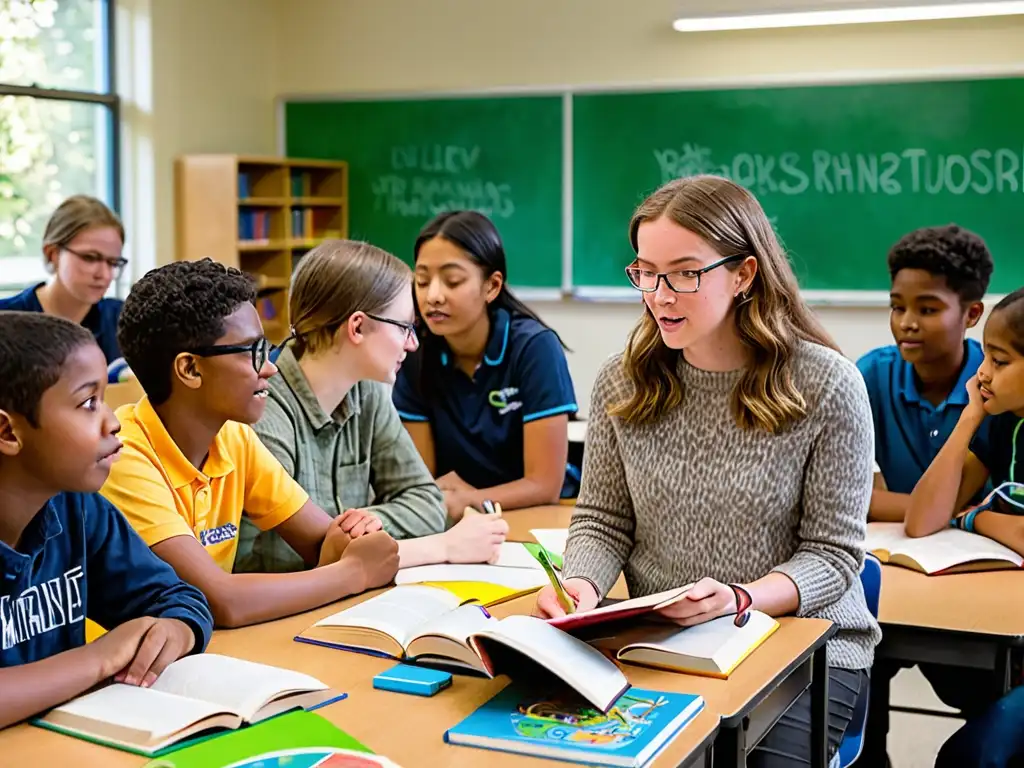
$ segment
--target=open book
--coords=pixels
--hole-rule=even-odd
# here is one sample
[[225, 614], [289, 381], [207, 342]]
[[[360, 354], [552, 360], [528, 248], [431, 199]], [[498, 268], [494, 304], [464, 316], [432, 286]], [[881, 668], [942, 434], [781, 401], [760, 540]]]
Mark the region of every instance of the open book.
[[595, 639], [591, 641], [594, 646], [615, 652], [616, 659], [624, 662], [681, 672], [726, 679], [738, 665], [777, 630], [780, 624], [773, 618], [755, 609], [744, 627], [735, 627], [734, 616], [724, 616], [705, 623], [685, 628], [670, 624], [662, 625], [651, 624], [641, 625], [611, 637]]
[[547, 620], [551, 625], [568, 632], [578, 629], [644, 615], [674, 604], [684, 597], [692, 585], [682, 587], [642, 597], [619, 601], [588, 611], [570, 614]]
[[417, 586], [397, 587], [348, 609], [322, 619], [295, 638], [299, 641], [347, 650], [366, 652], [414, 662], [478, 672], [492, 678], [502, 672], [514, 676], [513, 667], [520, 665], [524, 658], [542, 667], [577, 691], [594, 705], [606, 711], [629, 686], [621, 671], [597, 650], [535, 617], [514, 615], [498, 621], [477, 605], [458, 605], [458, 598], [435, 589]]
[[867, 527], [866, 549], [884, 562], [909, 568], [929, 575], [943, 573], [1020, 568], [1024, 559], [1012, 550], [984, 536], [953, 528], [945, 529], [925, 537], [911, 538], [906, 535], [902, 523], [869, 523]]
[[292, 709], [312, 707], [334, 697], [334, 692], [321, 682], [305, 674], [216, 654], [198, 654], [170, 663], [150, 689], [114, 683], [74, 699], [33, 720], [32, 724], [135, 753], [153, 756], [192, 736], [213, 728], [234, 729], [263, 720]]

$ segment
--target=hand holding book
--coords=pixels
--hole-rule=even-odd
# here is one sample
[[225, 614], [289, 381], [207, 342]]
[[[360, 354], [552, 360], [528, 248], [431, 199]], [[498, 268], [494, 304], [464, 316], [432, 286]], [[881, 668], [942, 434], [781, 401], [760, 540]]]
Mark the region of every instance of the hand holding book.
[[[570, 578], [561, 581], [562, 587], [575, 604], [571, 612], [578, 613], [592, 610], [598, 606], [600, 599], [593, 585], [589, 580], [581, 578]], [[554, 586], [546, 586], [539, 591], [535, 612], [538, 616], [545, 619], [562, 617], [570, 613], [562, 605]]]
[[749, 615], [748, 611], [752, 602], [748, 593], [741, 587], [725, 584], [706, 577], [696, 582], [681, 599], [656, 611], [662, 616], [683, 627], [698, 625], [726, 615], [736, 615], [736, 626], [742, 626]]

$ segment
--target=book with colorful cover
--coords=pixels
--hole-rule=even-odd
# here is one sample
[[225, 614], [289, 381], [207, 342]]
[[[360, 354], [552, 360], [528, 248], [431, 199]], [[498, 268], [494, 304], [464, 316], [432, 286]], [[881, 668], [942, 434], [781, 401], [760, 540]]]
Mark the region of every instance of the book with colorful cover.
[[444, 738], [448, 743], [593, 765], [640, 767], [649, 761], [705, 707], [702, 697], [693, 694], [671, 693], [632, 688], [619, 698], [606, 715], [571, 693], [541, 695], [527, 687], [514, 684], [506, 688], [460, 723], [446, 732]]
[[364, 745], [320, 716], [309, 712], [300, 711], [279, 716], [247, 729], [202, 742], [149, 762], [145, 768], [398, 768], [391, 761], [375, 755]]

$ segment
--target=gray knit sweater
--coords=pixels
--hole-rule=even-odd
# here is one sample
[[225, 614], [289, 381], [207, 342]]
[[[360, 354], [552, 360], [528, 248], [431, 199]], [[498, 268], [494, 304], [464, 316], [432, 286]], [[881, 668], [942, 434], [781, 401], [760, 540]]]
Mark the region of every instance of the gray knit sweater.
[[625, 398], [631, 390], [617, 354], [600, 369], [592, 397], [581, 490], [569, 530], [565, 576], [588, 576], [605, 595], [623, 571], [631, 596], [641, 596], [709, 577], [725, 583], [746, 583], [778, 570], [796, 583], [800, 599], [797, 616], [830, 619], [840, 630], [827, 646], [830, 665], [850, 669], [868, 669], [882, 632], [867, 608], [859, 577], [872, 484], [874, 443], [871, 413], [865, 385], [855, 366], [836, 352], [816, 344], [801, 343], [794, 360], [794, 382], [808, 403], [808, 416], [781, 436], [737, 427], [730, 408], [730, 394], [743, 372], [708, 372], [691, 367], [681, 357], [677, 369], [685, 390], [682, 404], [657, 423], [637, 427], [607, 414], [608, 406]]

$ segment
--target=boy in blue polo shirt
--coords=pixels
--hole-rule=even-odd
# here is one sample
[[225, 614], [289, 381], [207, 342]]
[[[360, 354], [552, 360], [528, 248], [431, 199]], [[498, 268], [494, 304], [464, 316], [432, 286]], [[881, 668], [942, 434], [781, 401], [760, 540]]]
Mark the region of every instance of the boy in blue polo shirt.
[[[10, 725], [65, 701], [110, 678], [133, 685], [150, 686], [168, 664], [189, 653], [204, 651], [212, 630], [212, 617], [202, 593], [186, 584], [141, 541], [118, 510], [97, 494], [120, 450], [117, 421], [102, 400], [106, 382], [105, 358], [87, 328], [44, 314], [0, 311], [0, 642], [0, 727]], [[85, 641], [86, 617], [111, 630], [90, 644]]]
[[568, 464], [568, 417], [578, 409], [560, 337], [515, 297], [507, 287], [507, 263], [500, 236], [490, 219], [474, 211], [443, 212], [423, 228], [415, 244], [415, 295], [421, 347], [409, 355], [398, 374], [392, 400], [425, 462], [444, 492], [450, 518], [458, 520], [466, 506], [478, 507], [487, 498], [508, 509], [553, 503], [562, 495], [574, 495], [576, 481]]
[[890, 326], [896, 344], [876, 349], [857, 361], [867, 385], [875, 426], [875, 456], [885, 488], [877, 488], [872, 496], [869, 521], [903, 521], [910, 493], [945, 442], [968, 403], [966, 383], [975, 374], [985, 355], [979, 342], [964, 337], [967, 330], [978, 323], [983, 313], [982, 298], [987, 290], [993, 267], [992, 256], [980, 236], [954, 225], [915, 230], [901, 239], [889, 252], [888, 263], [892, 280]]
[[[891, 250], [887, 259], [892, 282], [890, 326], [896, 344], [876, 349], [859, 360], [857, 364], [866, 382], [875, 425], [875, 458], [881, 472], [870, 502], [869, 521], [903, 521], [913, 488], [945, 443], [968, 403], [967, 383], [985, 358], [981, 345], [964, 334], [979, 322], [994, 262], [982, 237], [955, 225], [918, 229], [906, 235]], [[859, 766], [884, 766], [888, 719], [889, 682], [901, 667], [896, 663], [880, 661], [872, 669], [871, 701], [865, 745]], [[988, 703], [987, 685], [965, 685], [967, 669], [921, 664], [921, 670], [945, 704], [968, 713]]]

